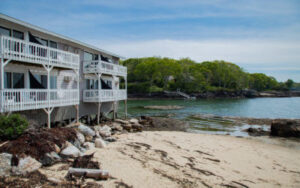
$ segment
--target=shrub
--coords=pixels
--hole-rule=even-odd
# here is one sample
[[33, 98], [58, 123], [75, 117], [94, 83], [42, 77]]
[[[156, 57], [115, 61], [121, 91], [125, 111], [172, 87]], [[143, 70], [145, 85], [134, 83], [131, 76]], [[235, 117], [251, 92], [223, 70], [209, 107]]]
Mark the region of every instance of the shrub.
[[13, 114], [8, 116], [2, 115], [0, 117], [0, 138], [3, 139], [14, 139], [21, 135], [25, 130], [28, 126], [28, 121], [24, 118], [22, 117], [18, 114]]

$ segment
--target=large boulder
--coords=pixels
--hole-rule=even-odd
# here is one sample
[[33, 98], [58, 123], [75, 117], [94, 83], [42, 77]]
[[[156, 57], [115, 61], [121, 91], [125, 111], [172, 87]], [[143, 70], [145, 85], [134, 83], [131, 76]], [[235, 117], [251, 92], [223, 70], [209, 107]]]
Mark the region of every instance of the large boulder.
[[300, 121], [298, 120], [273, 120], [271, 126], [271, 135], [273, 136], [290, 137], [300, 137]]
[[43, 165], [35, 159], [29, 156], [20, 159], [17, 167], [13, 167], [12, 170], [13, 173], [17, 175], [26, 175], [26, 174], [37, 170]]
[[82, 145], [88, 150], [90, 150], [95, 148], [95, 144], [91, 142], [86, 142]]
[[12, 155], [8, 153], [1, 153], [0, 156], [0, 176], [9, 176], [10, 174], [11, 169], [11, 165]]
[[76, 133], [78, 139], [81, 143], [82, 145], [85, 141], [85, 138], [83, 134], [79, 132]]
[[128, 121], [133, 124], [135, 123], [139, 123], [138, 119], [134, 118], [133, 118]]
[[61, 152], [61, 154], [68, 157], [79, 157], [81, 154], [80, 150], [76, 147], [72, 145], [67, 146], [65, 149], [64, 148]]
[[104, 140], [100, 138], [97, 138], [95, 141], [95, 147], [98, 148], [105, 148], [106, 146], [106, 144]]
[[86, 136], [91, 136], [92, 137], [96, 135], [95, 131], [88, 127], [88, 126], [81, 124], [78, 126], [78, 130], [83, 134]]
[[95, 126], [94, 128], [98, 133], [99, 131], [100, 136], [105, 137], [110, 137], [111, 135], [111, 128], [109, 126], [105, 125], [103, 126]]
[[117, 131], [122, 131], [123, 129], [123, 128], [120, 123], [114, 122], [112, 124], [112, 130]]

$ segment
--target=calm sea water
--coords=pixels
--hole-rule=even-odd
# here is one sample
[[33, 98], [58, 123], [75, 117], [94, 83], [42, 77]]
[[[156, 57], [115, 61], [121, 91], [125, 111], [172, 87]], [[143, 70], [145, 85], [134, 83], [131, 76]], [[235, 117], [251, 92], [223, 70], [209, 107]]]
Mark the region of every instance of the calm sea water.
[[[300, 97], [294, 97], [290, 98], [265, 98], [243, 99], [210, 99], [188, 100], [128, 100], [128, 114], [133, 117], [142, 115], [157, 116], [170, 116], [174, 118], [181, 119], [189, 122], [191, 126], [190, 131], [219, 134], [229, 134], [241, 136], [245, 136], [245, 134], [242, 130], [249, 127], [249, 125], [242, 125], [238, 126], [213, 120], [196, 120], [190, 117], [196, 114], [209, 114], [223, 116], [238, 116], [243, 117], [266, 118], [300, 118]], [[149, 105], [179, 105], [185, 108], [178, 110], [154, 110], [144, 109], [143, 107]], [[119, 109], [121, 115], [123, 111], [123, 103], [121, 103]], [[263, 128], [267, 128], [267, 126]]]

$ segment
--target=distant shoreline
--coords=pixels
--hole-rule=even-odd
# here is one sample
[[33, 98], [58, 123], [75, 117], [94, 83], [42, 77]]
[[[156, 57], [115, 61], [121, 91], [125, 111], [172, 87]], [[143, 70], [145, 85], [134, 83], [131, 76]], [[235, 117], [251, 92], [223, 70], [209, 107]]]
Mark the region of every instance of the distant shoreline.
[[[213, 92], [193, 93], [189, 95], [192, 96], [196, 98], [197, 99], [217, 99], [236, 98], [273, 98], [300, 97], [300, 91], [268, 91], [252, 93], [252, 94], [239, 91], [235, 91], [237, 92]], [[169, 95], [163, 92], [157, 92], [149, 94], [141, 93], [128, 94], [128, 100], [148, 100], [155, 99], [160, 100], [171, 99], [178, 100], [185, 99], [181, 96], [175, 95]]]

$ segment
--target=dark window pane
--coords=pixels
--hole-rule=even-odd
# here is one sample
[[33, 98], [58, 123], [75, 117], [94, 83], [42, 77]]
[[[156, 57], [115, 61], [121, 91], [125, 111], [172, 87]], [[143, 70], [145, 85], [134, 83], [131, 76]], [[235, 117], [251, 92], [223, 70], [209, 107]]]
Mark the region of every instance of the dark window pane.
[[13, 73], [13, 88], [24, 88], [24, 74], [22, 73]]
[[7, 36], [10, 36], [10, 31], [11, 33], [10, 29], [2, 27], [0, 27], [0, 34]]
[[12, 86], [11, 73], [9, 72], [5, 72], [5, 73], [4, 77], [5, 75], [4, 80], [5, 80], [4, 83], [4, 88], [12, 88]]
[[53, 89], [57, 89], [57, 77], [55, 76], [50, 76], [50, 88]]
[[53, 41], [50, 41], [50, 47], [58, 49], [57, 48], [57, 43]]
[[41, 42], [43, 46], [48, 46], [48, 41], [44, 39], [40, 39], [40, 43]]
[[13, 37], [18, 39], [22, 39], [23, 41], [24, 37], [24, 33], [19, 31], [13, 30]]
[[98, 55], [97, 54], [93, 54], [93, 60], [98, 60]]
[[41, 75], [41, 83], [44, 88], [47, 88], [47, 76], [45, 75]]

